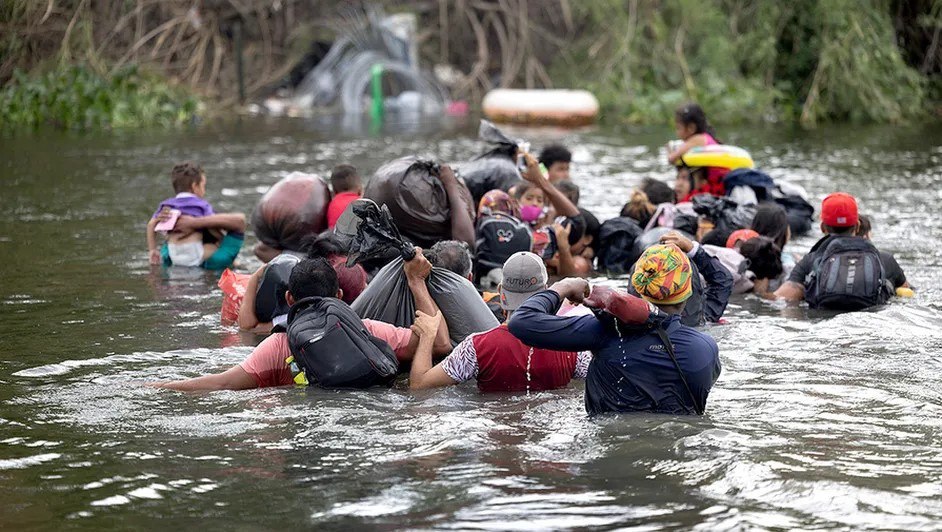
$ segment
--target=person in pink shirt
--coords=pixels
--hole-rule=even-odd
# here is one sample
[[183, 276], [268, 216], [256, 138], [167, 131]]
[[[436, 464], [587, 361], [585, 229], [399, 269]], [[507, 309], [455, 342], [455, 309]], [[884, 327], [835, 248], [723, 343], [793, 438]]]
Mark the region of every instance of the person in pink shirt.
[[[294, 374], [286, 361], [292, 354], [289, 347], [286, 333], [282, 331], [274, 333], [259, 344], [244, 361], [221, 373], [177, 381], [154, 383], [153, 386], [183, 391], [216, 390], [230, 389], [235, 390], [288, 385], [294, 384]], [[342, 297], [335, 270], [328, 261], [322, 258], [302, 260], [293, 271], [285, 297], [289, 305], [305, 297]], [[408, 328], [400, 328], [387, 323], [364, 319], [363, 324], [370, 334], [390, 345], [400, 363], [411, 361], [419, 343], [419, 338]], [[427, 290], [425, 281], [431, 271], [431, 266], [417, 247], [417, 257], [405, 265], [406, 276], [418, 310], [433, 315], [440, 311]], [[433, 353], [440, 355], [447, 354], [452, 349], [445, 320], [441, 320], [433, 345]]]
[[330, 178], [330, 182], [333, 193], [333, 197], [327, 208], [327, 220], [329, 229], [333, 229], [341, 215], [350, 203], [361, 197], [363, 192], [363, 187], [361, 178], [357, 170], [354, 166], [346, 164], [342, 164], [335, 167], [332, 172]]
[[[675, 164], [692, 148], [700, 146], [708, 146], [720, 144], [713, 128], [709, 123], [703, 109], [695, 103], [688, 103], [675, 110], [675, 128], [677, 136], [682, 142], [675, 149], [668, 145], [668, 160], [671, 164]], [[695, 168], [688, 168], [682, 165], [678, 170], [677, 180], [675, 184], [675, 190], [678, 202], [690, 201], [693, 196], [700, 194], [710, 194], [723, 197], [725, 191], [722, 181], [723, 177], [728, 173], [730, 169], [717, 167]]]
[[704, 110], [697, 103], [686, 103], [675, 110], [675, 129], [677, 137], [683, 142], [675, 148], [668, 146], [668, 160], [672, 165], [693, 147], [715, 145], [721, 143], [716, 139], [714, 130], [707, 120]]

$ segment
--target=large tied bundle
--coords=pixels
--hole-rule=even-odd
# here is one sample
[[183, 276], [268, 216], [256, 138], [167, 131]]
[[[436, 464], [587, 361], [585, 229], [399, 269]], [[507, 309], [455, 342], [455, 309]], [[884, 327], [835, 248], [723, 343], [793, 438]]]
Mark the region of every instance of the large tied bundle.
[[461, 163], [459, 167], [460, 176], [464, 181], [473, 198], [476, 207], [485, 193], [497, 189], [507, 192], [512, 187], [522, 181], [516, 165], [511, 159], [501, 156], [492, 156]]
[[491, 146], [489, 150], [475, 159], [459, 165], [459, 173], [473, 196], [475, 209], [482, 196], [489, 191], [497, 189], [507, 191], [522, 180], [516, 165], [516, 157], [518, 150], [518, 146], [527, 144], [521, 139], [512, 139], [487, 120], [481, 120], [479, 128], [479, 138]]
[[[447, 324], [452, 341], [458, 343], [471, 334], [489, 330], [500, 325], [472, 284], [466, 279], [450, 271], [434, 267], [427, 280], [428, 291], [440, 309]], [[403, 258], [398, 258], [378, 272], [372, 281], [351, 306], [360, 317], [391, 323], [399, 327], [409, 327], [414, 323], [416, 307], [404, 270]]]
[[[404, 157], [385, 164], [378, 169], [366, 187], [363, 196], [387, 207], [401, 233], [419, 246], [428, 247], [439, 241], [451, 239], [451, 220], [452, 214], [448, 198], [443, 185], [438, 176], [438, 165], [432, 161], [411, 157]], [[461, 191], [468, 209], [465, 213], [455, 213], [473, 218], [473, 201], [467, 189], [462, 184]]]
[[[350, 213], [338, 223], [337, 230], [341, 232], [349, 250], [348, 265], [380, 257], [399, 255], [379, 271], [370, 283], [351, 306], [360, 317], [377, 320], [407, 328], [413, 324], [416, 310], [415, 303], [404, 269], [404, 259], [411, 260], [416, 255], [412, 244], [404, 240], [387, 209], [369, 200], [359, 200], [352, 204]], [[471, 283], [466, 279], [450, 271], [440, 268], [433, 268], [426, 281], [429, 293], [440, 309], [448, 326], [451, 338], [456, 344], [472, 333], [485, 331], [497, 327], [499, 323]]]
[[306, 236], [319, 233], [327, 229], [326, 208], [330, 201], [330, 194], [327, 184], [319, 178], [313, 175], [295, 172], [279, 181], [261, 198], [252, 215], [252, 225], [259, 240], [270, 247], [282, 250], [300, 251], [302, 241]]

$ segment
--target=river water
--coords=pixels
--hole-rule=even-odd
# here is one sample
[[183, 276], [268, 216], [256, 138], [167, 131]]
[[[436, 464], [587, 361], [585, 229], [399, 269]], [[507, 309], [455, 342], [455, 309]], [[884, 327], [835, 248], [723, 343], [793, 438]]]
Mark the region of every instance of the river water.
[[[332, 122], [246, 120], [176, 132], [29, 135], [0, 140], [0, 511], [0, 528], [237, 529], [391, 527], [462, 529], [618, 528], [785, 529], [797, 528], [941, 530], [942, 526], [942, 244], [942, 129], [935, 127], [834, 128], [811, 131], [771, 128], [721, 132], [725, 141], [746, 147], [769, 174], [805, 185], [816, 203], [836, 188], [858, 195], [863, 212], [873, 215], [875, 244], [896, 254], [918, 295], [871, 312], [826, 316], [737, 296], [730, 304], [726, 324], [706, 329], [717, 339], [724, 368], [703, 418], [637, 415], [588, 420], [582, 407], [583, 386], [526, 396], [480, 396], [472, 384], [415, 395], [403, 389], [342, 392], [290, 388], [191, 394], [141, 387], [140, 382], [194, 376], [236, 365], [262, 339], [219, 325], [220, 292], [214, 274], [149, 268], [143, 233], [148, 215], [170, 191], [167, 175], [173, 162], [188, 158], [200, 160], [209, 174], [207, 197], [218, 211], [250, 211], [265, 189], [289, 171], [327, 172], [337, 162], [352, 162], [368, 173], [391, 157], [412, 153], [436, 153], [446, 160], [463, 160], [481, 151], [472, 125], [424, 126], [401, 132], [359, 132]], [[528, 133], [536, 146], [559, 139], [575, 147], [574, 179], [583, 187], [582, 202], [602, 219], [616, 214], [632, 187], [646, 176], [669, 177], [658, 149], [671, 135], [668, 129]], [[243, 272], [255, 269], [250, 233], [241, 259]], [[790, 243], [788, 251], [806, 252], [815, 236]]]

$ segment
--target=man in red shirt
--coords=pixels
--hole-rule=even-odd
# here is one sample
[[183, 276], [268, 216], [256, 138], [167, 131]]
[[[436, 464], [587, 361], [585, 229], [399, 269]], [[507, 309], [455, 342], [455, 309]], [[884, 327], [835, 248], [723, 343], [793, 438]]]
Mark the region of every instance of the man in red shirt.
[[[410, 376], [410, 388], [419, 389], [449, 386], [475, 378], [480, 392], [515, 392], [547, 390], [564, 387], [574, 378], [584, 378], [591, 359], [590, 352], [569, 352], [531, 348], [509, 333], [506, 323], [489, 331], [469, 336], [463, 341], [440, 363], [432, 367], [432, 341], [423, 338], [438, 329], [441, 315], [433, 316], [419, 312], [417, 324], [411, 329], [422, 337], [414, 356]], [[545, 289], [548, 278], [543, 260], [531, 252], [518, 252], [508, 258], [503, 267], [503, 278], [499, 291], [502, 306], [508, 312], [508, 316], [530, 296]]]
[[330, 182], [333, 193], [333, 197], [330, 202], [327, 209], [327, 220], [329, 229], [333, 229], [341, 215], [349, 204], [362, 196], [363, 187], [361, 178], [356, 168], [351, 165], [345, 164], [341, 164], [334, 168], [330, 177]]
[[[294, 374], [286, 361], [291, 355], [286, 332], [276, 332], [261, 342], [243, 362], [221, 373], [179, 381], [156, 383], [152, 386], [184, 391], [215, 390], [229, 389], [237, 390], [261, 387], [282, 386], [294, 384]], [[286, 298], [289, 305], [306, 297], [343, 297], [338, 284], [336, 272], [329, 262], [322, 258], [304, 260], [294, 267]], [[399, 328], [387, 323], [365, 319], [363, 324], [371, 335], [389, 344], [400, 362], [412, 360], [420, 339], [407, 328]], [[428, 292], [425, 281], [432, 268], [418, 248], [416, 258], [406, 263], [405, 271], [417, 308], [430, 314], [439, 313], [438, 308]], [[432, 352], [441, 355], [450, 352], [451, 344], [445, 323], [442, 319], [430, 343]]]

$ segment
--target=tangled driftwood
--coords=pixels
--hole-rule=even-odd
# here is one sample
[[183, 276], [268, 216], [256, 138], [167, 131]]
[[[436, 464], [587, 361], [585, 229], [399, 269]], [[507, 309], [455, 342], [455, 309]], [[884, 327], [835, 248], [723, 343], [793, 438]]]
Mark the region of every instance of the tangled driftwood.
[[[0, 83], [9, 79], [16, 68], [28, 70], [55, 57], [64, 63], [84, 62], [105, 73], [132, 62], [151, 68], [206, 95], [224, 101], [236, 99], [234, 25], [242, 23], [248, 94], [257, 95], [287, 74], [317, 33], [329, 40], [352, 19], [349, 1], [314, 2], [298, 0], [46, 0], [12, 0], [8, 21], [0, 19], [1, 39], [14, 43], [16, 52], [0, 58]], [[547, 87], [552, 85], [545, 65], [575, 29], [569, 0], [542, 1], [514, 0], [405, 0], [382, 2], [391, 11], [409, 10], [419, 15], [419, 39], [426, 61], [455, 65], [463, 74], [453, 89], [456, 97], [479, 99], [489, 88], [514, 86]]]

